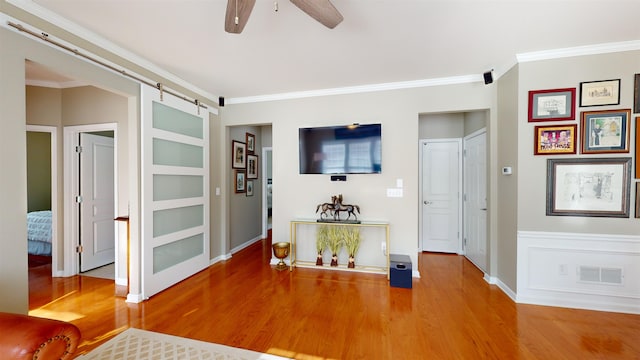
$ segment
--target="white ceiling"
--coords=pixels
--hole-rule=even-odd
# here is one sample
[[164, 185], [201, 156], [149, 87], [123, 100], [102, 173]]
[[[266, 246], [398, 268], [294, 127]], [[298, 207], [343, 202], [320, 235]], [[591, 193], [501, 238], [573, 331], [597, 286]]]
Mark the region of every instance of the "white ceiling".
[[345, 20], [334, 29], [325, 28], [286, 0], [277, 0], [280, 11], [274, 12], [274, 0], [258, 0], [242, 34], [229, 34], [224, 31], [226, 0], [34, 0], [35, 6], [40, 6], [80, 26], [120, 47], [145, 59], [215, 97], [238, 98], [314, 90], [475, 75], [480, 79], [482, 73], [490, 69], [503, 72], [516, 63], [516, 54], [599, 44], [640, 40], [640, 0], [630, 0], [332, 0]]

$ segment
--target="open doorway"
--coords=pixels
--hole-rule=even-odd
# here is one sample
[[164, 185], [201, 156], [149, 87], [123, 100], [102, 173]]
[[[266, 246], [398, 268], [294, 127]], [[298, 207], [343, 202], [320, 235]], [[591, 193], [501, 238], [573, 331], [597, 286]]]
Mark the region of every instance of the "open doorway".
[[50, 275], [54, 275], [57, 268], [57, 257], [51, 256], [57, 252], [57, 226], [58, 210], [57, 181], [57, 132], [55, 127], [45, 126], [27, 125], [26, 141], [27, 147], [27, 232], [28, 260], [29, 268], [45, 266], [37, 271], [43, 271]]
[[117, 146], [117, 124], [93, 124], [95, 125], [64, 126], [65, 172], [65, 192], [71, 195], [65, 198], [65, 226], [69, 226], [69, 231], [64, 243], [65, 253], [69, 255], [69, 265], [76, 273], [115, 280], [115, 271], [117, 235], [115, 219], [115, 209], [117, 209], [117, 200], [115, 184], [117, 163], [115, 157]]
[[262, 152], [262, 166], [263, 170], [262, 175], [262, 180], [263, 188], [262, 190], [263, 198], [262, 202], [263, 206], [262, 212], [263, 216], [263, 238], [268, 238], [272, 225], [273, 206], [272, 201], [272, 187], [273, 183], [272, 174], [272, 147], [263, 147]]
[[[117, 130], [119, 123], [126, 123], [128, 116], [128, 106], [126, 97], [72, 78], [33, 61], [25, 60], [25, 75], [27, 124], [46, 124], [26, 126], [51, 133], [51, 159], [58, 157], [65, 160], [51, 164], [51, 215], [52, 230], [51, 253], [51, 275], [62, 277], [71, 276], [104, 265], [116, 263], [118, 235], [122, 232], [115, 221], [118, 197], [117, 178]], [[86, 165], [85, 169], [101, 170], [88, 172], [95, 176], [82, 187], [89, 189], [100, 186], [98, 197], [93, 194], [88, 197], [78, 191], [82, 184], [78, 149], [89, 150], [87, 158], [98, 166]], [[89, 146], [80, 143], [80, 137], [84, 136], [107, 139], [107, 143], [91, 141]], [[96, 234], [107, 240], [97, 241], [82, 241], [82, 232], [92, 237]], [[98, 263], [92, 259], [80, 259], [87, 253], [104, 256]], [[116, 275], [112, 265], [107, 275], [98, 276], [114, 279]], [[58, 130], [62, 130], [64, 139], [56, 146]], [[85, 216], [79, 213], [82, 203], [86, 204]], [[127, 272], [122, 270], [120, 276], [127, 282]], [[109, 204], [106, 208], [102, 202], [106, 198]], [[92, 219], [83, 224], [82, 219]], [[62, 198], [61, 193], [71, 194]], [[126, 252], [122, 260], [126, 263]], [[123, 262], [121, 268], [127, 268]]]
[[[419, 136], [421, 144], [420, 163], [421, 168], [419, 183], [423, 185], [420, 190], [420, 202], [419, 247], [427, 251], [450, 252], [465, 256], [484, 272], [488, 260], [486, 229], [487, 196], [486, 187], [486, 150], [485, 136], [489, 115], [488, 110], [475, 110], [464, 112], [419, 114]], [[443, 176], [433, 177], [422, 161], [430, 158], [448, 169], [455, 162], [465, 182], [461, 185], [448, 180], [444, 181]], [[449, 203], [454, 202], [459, 211], [443, 211], [443, 200], [437, 197], [447, 193]], [[453, 150], [441, 151], [436, 145], [456, 142]], [[431, 177], [437, 180], [434, 190], [427, 186]], [[434, 234], [438, 235], [436, 246], [432, 246]], [[433, 144], [432, 150], [426, 149], [426, 144]], [[445, 152], [452, 159], [446, 160]], [[459, 158], [453, 155], [460, 151]], [[446, 243], [449, 247], [441, 247]], [[429, 214], [436, 213], [435, 217]]]

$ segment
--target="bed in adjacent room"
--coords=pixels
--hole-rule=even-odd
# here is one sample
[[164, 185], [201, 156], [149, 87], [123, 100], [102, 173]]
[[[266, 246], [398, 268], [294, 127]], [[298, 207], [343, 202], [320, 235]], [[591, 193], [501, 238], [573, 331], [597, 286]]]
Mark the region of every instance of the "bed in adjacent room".
[[50, 210], [45, 210], [43, 211], [35, 211], [27, 213], [27, 228], [29, 263], [31, 265], [39, 263], [50, 263], [51, 261], [52, 214]]

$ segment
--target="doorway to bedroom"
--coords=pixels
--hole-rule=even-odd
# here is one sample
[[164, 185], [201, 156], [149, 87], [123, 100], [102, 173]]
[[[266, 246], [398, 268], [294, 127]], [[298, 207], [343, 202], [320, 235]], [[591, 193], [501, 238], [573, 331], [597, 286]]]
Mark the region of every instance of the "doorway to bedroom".
[[[99, 277], [113, 280], [117, 278], [115, 270], [117, 241], [122, 232], [121, 227], [114, 220], [117, 206], [116, 165], [117, 132], [127, 100], [119, 94], [58, 73], [43, 65], [25, 59], [26, 106], [28, 169], [28, 200], [30, 212], [40, 211], [49, 213], [51, 238], [47, 248], [29, 240], [29, 259], [33, 265], [35, 260], [48, 265], [49, 276], [66, 277], [77, 274]], [[120, 276], [126, 280], [128, 274], [120, 270]], [[32, 139], [38, 139], [40, 145], [34, 147]], [[48, 142], [42, 143], [42, 133]], [[84, 148], [82, 157], [78, 150]], [[90, 272], [94, 267], [100, 270]], [[46, 153], [43, 148], [51, 148]]]
[[57, 218], [57, 186], [56, 127], [27, 125], [26, 139], [27, 149], [27, 234], [28, 256], [28, 263], [30, 268], [57, 263], [57, 261], [53, 261], [52, 253], [55, 253]]

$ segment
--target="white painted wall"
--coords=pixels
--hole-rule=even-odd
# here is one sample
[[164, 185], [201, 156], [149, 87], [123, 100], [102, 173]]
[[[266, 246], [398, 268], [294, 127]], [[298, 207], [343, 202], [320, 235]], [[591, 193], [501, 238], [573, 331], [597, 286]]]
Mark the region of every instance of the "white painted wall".
[[[493, 106], [494, 92], [492, 87], [479, 83], [404, 90], [332, 96], [258, 103], [228, 105], [223, 108], [222, 120], [225, 126], [248, 125], [258, 123], [271, 123], [272, 130], [274, 198], [273, 237], [278, 240], [289, 240], [289, 221], [296, 218], [314, 218], [317, 204], [328, 201], [332, 194], [343, 194], [346, 202], [359, 205], [361, 209], [360, 219], [388, 221], [391, 225], [391, 252], [410, 255], [414, 264], [412, 268], [417, 269], [418, 235], [418, 191], [419, 113], [462, 112], [472, 109], [488, 109]], [[382, 174], [347, 175], [347, 182], [331, 182], [329, 175], [300, 175], [298, 168], [298, 128], [303, 127], [351, 124], [355, 123], [382, 123]], [[386, 198], [386, 189], [395, 187], [397, 178], [403, 180], [405, 195], [401, 198]]]

